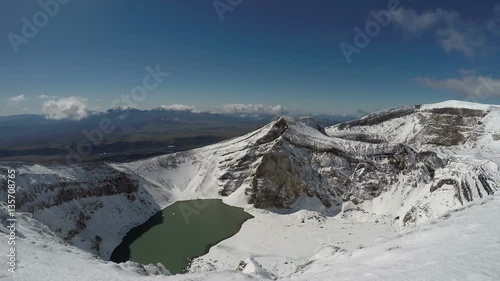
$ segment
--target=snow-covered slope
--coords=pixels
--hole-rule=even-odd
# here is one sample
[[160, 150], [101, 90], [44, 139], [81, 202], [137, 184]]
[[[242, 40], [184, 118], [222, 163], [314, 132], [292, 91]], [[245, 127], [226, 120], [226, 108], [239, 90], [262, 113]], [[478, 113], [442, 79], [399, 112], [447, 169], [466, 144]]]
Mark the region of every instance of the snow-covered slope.
[[464, 208], [448, 212], [445, 216], [430, 223], [420, 225], [407, 231], [396, 238], [383, 241], [376, 246], [348, 251], [334, 247], [328, 247], [320, 251], [309, 259], [297, 272], [285, 280], [354, 280], [358, 281], [421, 280], [491, 281], [500, 279], [500, 269], [497, 264], [500, 257], [500, 240], [497, 234], [500, 229], [500, 222], [497, 218], [500, 208], [500, 196], [496, 195], [469, 204]]
[[[107, 259], [124, 236], [131, 228], [144, 222], [154, 213], [178, 200], [201, 198], [223, 198], [226, 203], [247, 208], [266, 208], [279, 213], [279, 209], [319, 211], [327, 216], [355, 217], [361, 212], [398, 228], [421, 224], [446, 214], [450, 211], [489, 196], [500, 188], [500, 107], [450, 101], [434, 105], [408, 106], [379, 112], [360, 119], [324, 129], [311, 118], [298, 119], [283, 117], [247, 135], [199, 149], [156, 157], [126, 164], [91, 164], [56, 167], [20, 165], [0, 168], [17, 168], [19, 175], [18, 180], [19, 210], [33, 214], [33, 218], [44, 224], [62, 240], [81, 249]], [[0, 196], [5, 196], [5, 189], [1, 188]], [[5, 173], [0, 173], [2, 185]]]

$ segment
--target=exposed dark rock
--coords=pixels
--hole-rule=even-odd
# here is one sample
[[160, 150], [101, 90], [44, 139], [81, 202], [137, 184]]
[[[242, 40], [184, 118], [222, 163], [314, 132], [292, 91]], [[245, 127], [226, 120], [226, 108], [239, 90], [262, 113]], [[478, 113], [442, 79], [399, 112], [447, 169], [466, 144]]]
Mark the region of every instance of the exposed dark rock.
[[455, 115], [463, 117], [484, 117], [488, 112], [486, 111], [473, 109], [461, 108], [434, 108], [432, 109], [428, 109], [424, 111], [428, 112], [433, 113], [441, 115], [445, 114], [448, 115]]
[[93, 170], [88, 170], [89, 174], [80, 181], [63, 181], [57, 184], [33, 184], [30, 189], [23, 189], [18, 192], [19, 197], [23, 199], [19, 201], [18, 206], [20, 210], [32, 213], [38, 210], [54, 207], [73, 200], [80, 200], [84, 198], [107, 196], [121, 194], [127, 194], [129, 200], [134, 201], [135, 197], [134, 193], [138, 191], [139, 185], [138, 180], [130, 178], [127, 174], [118, 171], [110, 172], [107, 178], [100, 179], [96, 179], [92, 177]]

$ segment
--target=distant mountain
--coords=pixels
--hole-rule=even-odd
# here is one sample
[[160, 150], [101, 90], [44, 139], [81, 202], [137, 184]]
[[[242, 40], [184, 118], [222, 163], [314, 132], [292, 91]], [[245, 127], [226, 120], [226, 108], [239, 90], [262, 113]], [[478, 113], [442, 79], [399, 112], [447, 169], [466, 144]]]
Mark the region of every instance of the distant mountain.
[[[111, 108], [104, 112], [94, 112], [84, 119], [78, 121], [70, 120], [51, 120], [39, 115], [23, 115], [0, 117], [0, 128], [2, 135], [0, 142], [0, 158], [27, 161], [42, 162], [46, 159], [58, 158], [64, 157], [68, 153], [68, 149], [76, 150], [79, 145], [88, 144], [88, 135], [92, 135], [97, 130], [101, 130], [102, 139], [96, 137], [100, 142], [92, 142], [93, 146], [92, 155], [89, 159], [102, 159], [103, 154], [120, 157], [124, 154], [140, 154], [145, 156], [190, 149], [210, 144], [247, 133], [273, 120], [276, 116], [268, 114], [247, 115], [201, 112], [195, 112], [191, 110], [174, 110], [164, 107], [160, 107], [150, 110], [140, 110], [130, 107], [122, 107]], [[334, 124], [353, 118], [341, 116], [323, 116], [322, 121], [326, 124]], [[105, 122], [113, 130], [103, 133], [100, 126], [101, 122]], [[134, 159], [126, 156], [125, 160]]]

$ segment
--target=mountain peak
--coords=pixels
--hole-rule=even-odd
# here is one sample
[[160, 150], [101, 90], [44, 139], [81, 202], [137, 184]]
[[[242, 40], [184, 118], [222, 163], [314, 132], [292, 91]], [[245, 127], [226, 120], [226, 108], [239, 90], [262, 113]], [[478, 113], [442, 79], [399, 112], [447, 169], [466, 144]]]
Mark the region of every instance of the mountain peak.
[[165, 111], [193, 111], [196, 109], [192, 106], [179, 104], [173, 104], [171, 105], [161, 105], [157, 107], [153, 108], [153, 110], [157, 110], [158, 111], [162, 110]]
[[134, 110], [135, 111], [140, 110], [136, 108], [131, 106], [121, 105], [117, 105], [119, 106], [116, 106], [107, 110], [107, 112], [120, 111], [130, 111]]

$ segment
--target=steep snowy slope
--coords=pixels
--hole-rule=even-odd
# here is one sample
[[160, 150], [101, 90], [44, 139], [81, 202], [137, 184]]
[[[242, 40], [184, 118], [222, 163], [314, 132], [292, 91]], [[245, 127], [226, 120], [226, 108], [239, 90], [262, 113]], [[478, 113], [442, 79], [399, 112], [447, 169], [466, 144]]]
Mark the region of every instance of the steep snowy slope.
[[[500, 178], [500, 111], [498, 107], [453, 102], [439, 104], [403, 107], [373, 114], [358, 120], [323, 129], [312, 119], [296, 119], [283, 117], [250, 134], [207, 147], [124, 164], [90, 164], [65, 167], [21, 166], [0, 168], [18, 168], [19, 210], [33, 214], [35, 219], [48, 226], [57, 236], [71, 244], [108, 260], [112, 251], [131, 228], [144, 222], [154, 213], [178, 200], [201, 198], [224, 198], [225, 203], [252, 208], [281, 208], [319, 210], [330, 216], [338, 214], [347, 217], [360, 211], [376, 215], [375, 219], [392, 223], [404, 227], [421, 223], [440, 216], [453, 209], [493, 194], [499, 188]], [[2, 172], [0, 176], [3, 185], [6, 172]], [[1, 188], [0, 196], [5, 196], [5, 188]]]

